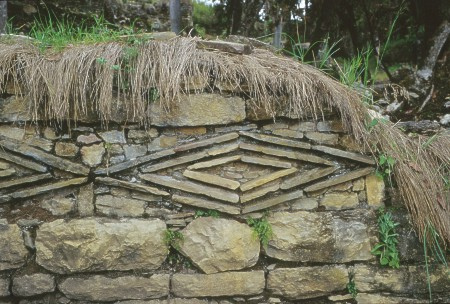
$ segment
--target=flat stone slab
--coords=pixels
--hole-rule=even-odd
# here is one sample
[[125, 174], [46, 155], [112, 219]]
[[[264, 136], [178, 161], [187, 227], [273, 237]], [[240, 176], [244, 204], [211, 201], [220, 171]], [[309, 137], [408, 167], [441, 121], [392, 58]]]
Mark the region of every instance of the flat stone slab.
[[282, 268], [269, 271], [267, 282], [267, 288], [271, 294], [284, 297], [289, 299], [296, 300], [312, 298], [329, 295], [346, 290], [349, 279], [348, 276], [348, 272], [345, 266], [318, 266], [314, 267]]
[[246, 192], [241, 195], [241, 203], [245, 203], [247, 202], [263, 196], [267, 194], [268, 193], [277, 191], [280, 187], [279, 183], [275, 183], [275, 184], [266, 186], [253, 191]]
[[273, 198], [268, 199], [260, 201], [255, 202], [257, 203], [247, 205], [243, 208], [242, 213], [244, 214], [264, 209], [283, 203], [299, 198], [303, 196], [303, 191], [299, 190], [293, 192], [282, 194]]
[[89, 168], [79, 164], [60, 158], [48, 153], [42, 151], [36, 148], [31, 147], [20, 142], [12, 140], [0, 135], [0, 145], [9, 150], [32, 158], [48, 165], [59, 169], [65, 171], [80, 175], [89, 175]]
[[280, 168], [284, 168], [288, 169], [292, 167], [292, 164], [288, 162], [270, 159], [261, 157], [243, 156], [242, 155], [241, 160], [242, 162], [247, 163], [273, 167]]
[[208, 200], [200, 198], [189, 196], [185, 196], [173, 194], [172, 199], [173, 201], [179, 203], [205, 209], [209, 209], [216, 210], [220, 212], [231, 214], [235, 215], [240, 214], [240, 208], [235, 206], [223, 204], [214, 200]]
[[269, 243], [265, 253], [270, 257], [285, 261], [328, 263], [344, 263], [354, 261], [361, 261], [372, 260], [370, 237], [369, 232], [370, 228], [362, 221], [367, 218], [375, 215], [370, 212], [366, 213], [355, 211], [348, 211], [339, 215], [334, 215], [328, 212], [316, 212], [299, 211], [291, 213], [283, 212], [272, 213], [268, 218], [268, 220], [272, 226], [273, 234], [272, 238]]
[[239, 197], [236, 193], [221, 189], [203, 185], [187, 181], [183, 181], [177, 180], [171, 177], [152, 174], [142, 174], [138, 176], [144, 180], [160, 185], [171, 188], [177, 189], [191, 193], [204, 195], [212, 198], [232, 203], [236, 203], [239, 202]]
[[181, 252], [186, 256], [197, 266], [207, 274], [247, 268], [255, 265], [259, 258], [260, 246], [259, 239], [254, 237], [253, 230], [247, 225], [233, 220], [218, 218], [204, 217], [195, 219], [182, 231], [184, 238], [180, 248]]
[[375, 161], [370, 157], [360, 154], [352, 152], [349, 152], [325, 146], [313, 146], [312, 149], [314, 150], [323, 152], [332, 155], [364, 163], [372, 165], [375, 165]]
[[239, 133], [244, 136], [260, 141], [277, 145], [295, 148], [307, 149], [311, 149], [311, 145], [309, 143], [301, 142], [297, 140], [295, 140], [287, 139], [269, 135], [249, 132], [244, 131], [240, 131]]
[[97, 175], [103, 175], [112, 174], [116, 173], [142, 165], [146, 163], [166, 157], [175, 154], [175, 151], [172, 149], [166, 149], [168, 150], [163, 150], [152, 154], [143, 156], [132, 160], [127, 161], [105, 168], [98, 169], [93, 172]]
[[18, 225], [11, 225], [0, 222], [0, 271], [5, 270], [18, 268], [24, 265], [28, 254], [28, 251], [24, 245], [24, 242], [22, 237], [22, 233]]
[[305, 192], [311, 192], [319, 190], [333, 186], [362, 177], [368, 175], [374, 171], [374, 168], [370, 167], [359, 169], [358, 169], [344, 174], [336, 177], [333, 177], [325, 181], [314, 184], [305, 188], [304, 189]]
[[205, 173], [187, 170], [186, 169], [183, 173], [184, 176], [198, 181], [210, 184], [224, 188], [230, 189], [233, 190], [237, 189], [240, 185], [240, 183], [236, 181], [221, 177], [216, 175]]
[[0, 170], [0, 177], [8, 177], [14, 175], [15, 175], [16, 171], [14, 168], [9, 168], [11, 169]]
[[21, 186], [25, 186], [26, 185], [35, 183], [48, 180], [52, 178], [52, 175], [49, 173], [45, 173], [47, 174], [42, 174], [23, 177], [17, 178], [13, 180], [8, 181], [0, 182], [0, 189], [4, 190], [5, 189]]
[[181, 297], [210, 297], [233, 296], [245, 296], [256, 295], [262, 293], [265, 287], [265, 282], [264, 271], [239, 272], [229, 272], [213, 274], [174, 274], [172, 278], [172, 290], [175, 295]]
[[245, 143], [240, 143], [240, 148], [244, 150], [252, 151], [274, 156], [281, 157], [308, 162], [322, 164], [332, 166], [334, 166], [334, 163], [321, 157], [309, 154], [301, 153], [296, 151], [292, 151], [284, 150], [273, 148], [269, 148], [265, 146]]
[[36, 243], [36, 260], [39, 265], [53, 272], [61, 274], [79, 272], [111, 271], [115, 270], [122, 271], [137, 269], [155, 270], [164, 262], [168, 251], [164, 239], [165, 223], [158, 219], [146, 220], [130, 219], [117, 221], [97, 218], [87, 218], [68, 221], [58, 220], [41, 225], [37, 232]]
[[291, 169], [280, 170], [257, 178], [245, 183], [240, 186], [241, 191], [247, 191], [265, 184], [280, 178], [294, 173], [297, 171], [297, 168], [289, 168]]
[[97, 176], [96, 181], [106, 185], [125, 188], [145, 193], [148, 193], [160, 196], [167, 196], [171, 195], [168, 192], [160, 190], [156, 188], [136, 183], [129, 182], [112, 178], [108, 177], [98, 177]]
[[304, 172], [299, 173], [299, 174], [284, 180], [281, 184], [280, 187], [282, 189], [288, 189], [304, 184], [308, 183], [315, 180], [331, 174], [337, 170], [337, 167], [330, 167], [326, 168], [317, 168]]
[[46, 167], [23, 158], [1, 151], [0, 152], [0, 159], [3, 159], [21, 166], [42, 173], [47, 172], [47, 168]]
[[358, 207], [359, 204], [358, 195], [357, 193], [349, 192], [351, 193], [345, 192], [340, 193], [326, 193], [320, 202], [320, 205], [325, 207], [326, 210], [337, 210], [352, 209]]
[[39, 273], [29, 275], [17, 276], [13, 278], [12, 291], [15, 296], [19, 296], [26, 297], [38, 295], [54, 291], [56, 287], [55, 278], [52, 274]]
[[15, 199], [20, 199], [27, 198], [46, 193], [56, 190], [72, 186], [78, 185], [82, 185], [88, 181], [88, 177], [81, 177], [83, 178], [78, 178], [60, 181], [47, 185], [32, 188], [14, 192], [1, 197], [0, 198], [0, 203], [5, 203]]
[[142, 172], [147, 173], [155, 172], [161, 170], [180, 165], [193, 162], [207, 157], [209, 156], [207, 152], [206, 151], [202, 151], [202, 152], [195, 153], [182, 156], [165, 161], [154, 164], [149, 166], [142, 169]]
[[169, 294], [169, 282], [170, 278], [169, 274], [155, 274], [150, 277], [128, 276], [121, 276], [116, 278], [97, 275], [85, 277], [74, 277], [63, 280], [58, 286], [59, 290], [69, 299], [85, 301], [101, 301], [136, 300], [140, 300], [165, 297]]
[[203, 140], [201, 140], [186, 144], [173, 148], [175, 152], [180, 152], [198, 148], [208, 146], [219, 143], [230, 141], [239, 137], [238, 133], [232, 132], [234, 133], [230, 133], [218, 136]]
[[245, 120], [246, 116], [245, 107], [245, 101], [239, 97], [224, 97], [218, 94], [199, 94], [197, 95], [182, 95], [174, 108], [169, 112], [158, 103], [151, 103], [149, 112], [151, 124], [157, 126], [172, 126], [176, 127], [183, 126], [195, 126], [218, 125], [222, 125], [241, 122]]
[[197, 41], [197, 48], [204, 49], [212, 49], [224, 52], [238, 54], [250, 54], [252, 51], [250, 45], [238, 43], [222, 41], [213, 41], [199, 40], [201, 41]]
[[224, 164], [230, 163], [241, 159], [241, 155], [234, 155], [236, 156], [231, 156], [227, 157], [217, 158], [207, 161], [196, 163], [187, 167], [187, 168], [191, 170], [207, 168], [218, 166]]

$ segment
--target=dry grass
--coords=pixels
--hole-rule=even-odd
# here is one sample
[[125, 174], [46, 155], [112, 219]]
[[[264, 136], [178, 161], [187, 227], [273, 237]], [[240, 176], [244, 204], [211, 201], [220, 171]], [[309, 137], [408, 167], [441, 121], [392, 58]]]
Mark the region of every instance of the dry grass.
[[108, 121], [118, 109], [125, 112], [128, 118], [149, 124], [148, 104], [152, 101], [151, 92], [158, 91], [159, 101], [168, 111], [179, 101], [180, 94], [188, 93], [191, 81], [205, 84], [208, 90], [220, 83], [227, 83], [235, 87], [242, 87], [252, 102], [254, 109], [262, 108], [274, 116], [277, 109], [285, 109], [302, 119], [311, 118], [322, 119], [324, 109], [333, 109], [340, 115], [345, 129], [375, 155], [380, 152], [396, 159], [394, 174], [402, 197], [412, 217], [419, 236], [422, 236], [428, 221], [432, 223], [446, 244], [450, 243], [448, 191], [445, 181], [449, 174], [450, 155], [450, 139], [448, 135], [439, 136], [426, 144], [427, 138], [411, 139], [389, 123], [379, 123], [368, 131], [367, 124], [371, 117], [357, 94], [314, 68], [274, 54], [268, 51], [255, 49], [251, 55], [237, 55], [196, 48], [196, 39], [178, 38], [163, 42], [146, 42], [136, 46], [131, 46], [118, 43], [70, 47], [60, 53], [43, 55], [30, 43], [0, 43], [0, 91], [9, 77], [16, 83], [21, 83], [33, 104], [30, 105], [36, 119], [76, 120], [89, 113], [97, 113], [103, 121]]

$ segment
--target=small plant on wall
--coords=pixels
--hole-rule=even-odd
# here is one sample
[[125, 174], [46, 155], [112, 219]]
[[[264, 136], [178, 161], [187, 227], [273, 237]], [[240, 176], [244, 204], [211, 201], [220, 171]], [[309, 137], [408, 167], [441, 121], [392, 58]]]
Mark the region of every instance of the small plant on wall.
[[170, 230], [172, 229], [167, 229], [165, 232], [164, 237], [164, 241], [168, 247], [171, 247], [178, 250], [180, 249], [181, 242], [183, 241], [184, 237], [182, 233], [178, 231]]
[[379, 213], [378, 221], [380, 242], [375, 245], [371, 252], [374, 256], [379, 256], [380, 264], [384, 266], [389, 266], [393, 268], [399, 268], [399, 253], [397, 247], [398, 241], [397, 237], [398, 235], [395, 231], [395, 229], [399, 224], [392, 219], [392, 215], [390, 212], [386, 212], [384, 208], [380, 208]]
[[257, 219], [250, 217], [247, 218], [247, 222], [250, 227], [252, 227], [254, 234], [261, 242], [264, 248], [267, 248], [269, 242], [273, 234], [272, 227], [268, 220], [267, 219], [267, 213], [262, 216], [262, 217]]

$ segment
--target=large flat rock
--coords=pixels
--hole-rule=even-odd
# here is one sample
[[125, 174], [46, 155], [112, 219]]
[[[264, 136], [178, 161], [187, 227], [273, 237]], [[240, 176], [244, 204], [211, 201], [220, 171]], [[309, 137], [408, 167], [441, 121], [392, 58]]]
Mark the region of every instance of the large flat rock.
[[210, 297], [233, 296], [242, 295], [249, 296], [262, 293], [265, 287], [265, 282], [264, 271], [253, 271], [249, 272], [231, 272], [212, 274], [174, 274], [172, 278], [172, 291], [176, 296], [185, 297]]
[[227, 98], [217, 94], [202, 94], [196, 95], [182, 96], [178, 103], [169, 112], [158, 103], [152, 103], [150, 109], [150, 121], [152, 125], [161, 126], [190, 126], [213, 125], [217, 125], [242, 122], [246, 117], [244, 100], [239, 97], [229, 97]]
[[106, 220], [95, 218], [87, 218], [69, 221], [59, 220], [43, 224], [37, 232], [36, 243], [36, 260], [38, 264], [49, 270], [60, 274], [78, 272], [88, 272], [109, 270], [156, 269], [162, 264], [166, 257], [167, 249], [163, 239], [166, 226], [162, 220], [142, 220], [132, 219], [119, 221], [115, 220]]
[[348, 273], [345, 266], [319, 266], [315, 267], [283, 268], [273, 270], [269, 272], [267, 283], [267, 288], [272, 294], [288, 298], [289, 299], [300, 299], [313, 298], [328, 295], [337, 292], [346, 290], [346, 286], [348, 282]]
[[9, 225], [5, 223], [0, 221], [0, 271], [2, 270], [13, 269], [21, 267], [25, 262], [28, 252], [24, 244], [20, 228], [16, 225]]
[[271, 257], [286, 261], [311, 262], [321, 262], [326, 263], [371, 260], [373, 257], [370, 252], [371, 248], [369, 228], [364, 219], [373, 213], [367, 212], [348, 211], [339, 215], [334, 215], [329, 212], [315, 212], [299, 211], [290, 213], [286, 212], [280, 212], [270, 215], [268, 219], [272, 226], [273, 235], [266, 250], [266, 254]]
[[190, 223], [182, 232], [185, 237], [180, 249], [190, 260], [207, 274], [231, 270], [238, 270], [255, 265], [259, 257], [260, 246], [259, 241], [254, 235], [252, 230], [248, 225], [240, 223], [234, 220], [207, 217], [203, 218], [199, 218]]
[[93, 276], [77, 278], [69, 278], [62, 281], [58, 286], [60, 291], [67, 297], [71, 299], [86, 301], [100, 301], [137, 300], [157, 298], [167, 296], [169, 292], [169, 274], [155, 274], [150, 277], [126, 276], [111, 278], [104, 276], [97, 275]]

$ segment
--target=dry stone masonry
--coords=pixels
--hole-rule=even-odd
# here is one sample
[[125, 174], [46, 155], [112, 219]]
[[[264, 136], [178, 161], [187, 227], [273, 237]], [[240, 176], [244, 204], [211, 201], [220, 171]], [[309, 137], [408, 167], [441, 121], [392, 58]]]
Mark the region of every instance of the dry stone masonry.
[[[0, 102], [0, 303], [126, 303], [131, 304], [156, 303], [426, 303], [428, 292], [421, 248], [402, 211], [398, 212], [401, 264], [399, 269], [383, 269], [370, 251], [378, 240], [377, 209], [391, 203], [386, 195], [384, 182], [375, 175], [376, 164], [344, 131], [337, 118], [331, 115], [324, 121], [301, 121], [282, 112], [275, 121], [266, 115], [257, 115], [242, 97], [212, 93], [184, 96], [172, 113], [155, 103], [151, 105], [151, 125], [144, 127], [129, 121], [118, 113], [108, 127], [89, 117], [70, 129], [50, 122], [31, 123], [24, 100], [19, 96], [4, 94]], [[450, 286], [446, 269], [432, 269], [431, 282], [436, 301], [445, 302], [449, 296]], [[266, 219], [273, 231], [267, 246], [261, 244], [256, 233], [246, 222], [249, 217]], [[353, 299], [346, 288], [351, 279], [359, 294]]]

